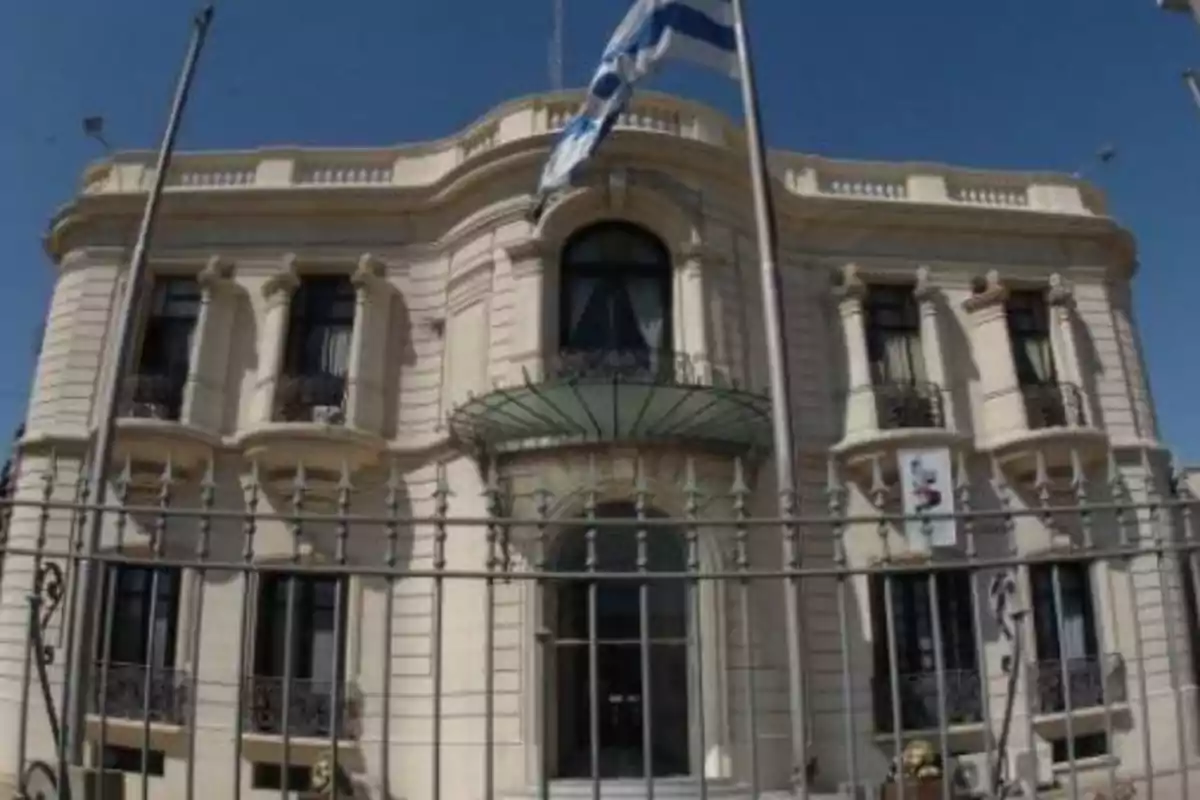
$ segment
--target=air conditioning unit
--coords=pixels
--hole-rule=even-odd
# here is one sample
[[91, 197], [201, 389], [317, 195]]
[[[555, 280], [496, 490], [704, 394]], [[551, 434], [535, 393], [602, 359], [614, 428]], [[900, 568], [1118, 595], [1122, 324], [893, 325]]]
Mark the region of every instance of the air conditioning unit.
[[317, 405], [312, 407], [311, 412], [311, 417], [312, 421], [320, 424], [333, 425], [339, 425], [344, 423], [345, 419], [345, 413], [341, 406], [323, 405]]

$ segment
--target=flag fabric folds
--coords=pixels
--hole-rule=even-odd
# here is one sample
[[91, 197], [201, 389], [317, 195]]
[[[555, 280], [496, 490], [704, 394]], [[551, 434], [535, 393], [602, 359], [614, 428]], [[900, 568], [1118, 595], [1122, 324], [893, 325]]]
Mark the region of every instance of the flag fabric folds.
[[612, 35], [592, 80], [582, 107], [563, 129], [543, 169], [539, 185], [536, 218], [551, 194], [568, 186], [578, 167], [592, 155], [607, 135], [630, 100], [635, 85], [665, 60], [674, 59], [688, 61], [726, 74], [736, 79], [739, 75], [731, 0], [635, 0], [634, 5]]

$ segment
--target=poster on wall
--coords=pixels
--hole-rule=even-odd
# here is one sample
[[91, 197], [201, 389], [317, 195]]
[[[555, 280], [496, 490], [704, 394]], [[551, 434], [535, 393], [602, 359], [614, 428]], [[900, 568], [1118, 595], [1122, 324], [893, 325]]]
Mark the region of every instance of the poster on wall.
[[953, 514], [955, 510], [951, 460], [949, 448], [901, 449], [897, 455], [905, 521], [905, 537], [913, 548], [952, 547], [957, 544], [956, 521], [950, 518], [930, 519], [930, 515]]

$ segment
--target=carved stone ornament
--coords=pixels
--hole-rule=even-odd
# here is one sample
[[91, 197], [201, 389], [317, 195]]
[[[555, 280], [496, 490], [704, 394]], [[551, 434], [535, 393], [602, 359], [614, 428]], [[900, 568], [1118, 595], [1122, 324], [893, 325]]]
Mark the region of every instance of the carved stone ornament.
[[841, 269], [832, 291], [834, 296], [840, 301], [853, 300], [861, 300], [865, 295], [867, 286], [860, 276], [860, 267], [854, 263], [847, 263]]
[[1051, 275], [1047, 292], [1047, 300], [1051, 306], [1062, 307], [1069, 307], [1073, 301], [1073, 287], [1058, 272]]
[[350, 280], [355, 287], [369, 290], [378, 284], [382, 279], [386, 270], [385, 264], [371, 253], [364, 253], [360, 257]]
[[672, 255], [677, 266], [687, 265], [693, 263], [699, 265], [710, 266], [723, 264], [727, 262], [727, 257], [715, 248], [701, 241], [692, 240], [679, 246]]
[[973, 294], [963, 301], [963, 308], [970, 313], [976, 311], [1005, 302], [1008, 297], [1008, 290], [1001, 281], [998, 270], [989, 270], [983, 278], [978, 280], [973, 287]]
[[923, 303], [933, 300], [939, 290], [933, 283], [931, 277], [931, 271], [929, 267], [925, 265], [920, 265], [916, 271], [916, 282], [913, 291], [913, 295], [919, 303]]
[[211, 291], [220, 289], [230, 285], [234, 272], [234, 263], [219, 255], [213, 255], [208, 261], [196, 278], [202, 288]]
[[300, 281], [296, 264], [297, 256], [293, 253], [288, 253], [282, 258], [280, 269], [267, 280], [262, 288], [263, 297], [269, 299], [281, 296], [287, 296], [298, 287]]

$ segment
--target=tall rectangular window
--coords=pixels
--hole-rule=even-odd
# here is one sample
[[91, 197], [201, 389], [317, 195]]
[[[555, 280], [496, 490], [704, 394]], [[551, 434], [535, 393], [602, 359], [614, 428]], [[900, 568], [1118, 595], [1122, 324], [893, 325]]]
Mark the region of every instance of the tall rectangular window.
[[[345, 684], [345, 646], [346, 588], [343, 580], [284, 573], [269, 573], [262, 576], [259, 587], [253, 686], [250, 708], [254, 725], [263, 733], [281, 733], [283, 729], [286, 685], [288, 717], [287, 723], [292, 735], [328, 736], [335, 719], [344, 719], [345, 695], [341, 693], [340, 708], [335, 712], [335, 669], [338, 684]], [[291, 631], [287, 625], [289, 600], [292, 604]]]
[[[1038, 713], [1052, 713], [1065, 710], [1066, 702], [1063, 680], [1064, 665], [1072, 709], [1098, 706], [1103, 704], [1111, 667], [1099, 653], [1096, 625], [1088, 567], [1084, 562], [1064, 562], [1056, 564], [1031, 565], [1029, 572], [1032, 592], [1037, 660], [1035, 701]], [[1058, 573], [1058, 593], [1054, 583], [1055, 567]]]
[[110, 603], [102, 620], [112, 619], [110, 627], [100, 629], [96, 644], [103, 676], [92, 680], [93, 710], [99, 712], [102, 706], [107, 715], [137, 719], [147, 714], [152, 720], [179, 722], [183, 716], [182, 702], [185, 698], [175, 671], [180, 588], [180, 572], [173, 568], [154, 569], [123, 565], [108, 568], [103, 602]]
[[184, 390], [190, 370], [193, 340], [201, 302], [200, 289], [195, 279], [184, 277], [157, 278], [151, 288], [150, 301], [145, 320], [137, 368], [130, 381], [126, 413], [136, 416], [178, 420], [182, 409]]
[[942, 425], [940, 389], [928, 383], [920, 327], [920, 313], [911, 285], [871, 285], [867, 292], [864, 306], [867, 347], [879, 426], [884, 429], [938, 427]]
[[[936, 631], [930, 573], [899, 574], [891, 577], [891, 603], [896, 669], [900, 693], [901, 730], [921, 730], [938, 727], [938, 685], [936, 636], [940, 633], [942, 677], [948, 724], [975, 722], [981, 719], [982, 711], [972, 606], [972, 588], [969, 573], [965, 571], [943, 571], [936, 574], [938, 627]], [[872, 580], [872, 611], [875, 660], [875, 690], [877, 727], [885, 732], [893, 728], [892, 666], [889, 651], [886, 580], [880, 575]]]
[[1011, 292], [1006, 304], [1007, 321], [1018, 382], [1022, 386], [1054, 384], [1057, 379], [1052, 350], [1048, 307], [1044, 294], [1034, 290], [1019, 290]]
[[280, 416], [285, 420], [339, 422], [343, 420], [356, 301], [354, 286], [346, 276], [303, 277], [291, 302], [283, 371], [277, 391], [277, 404]]

